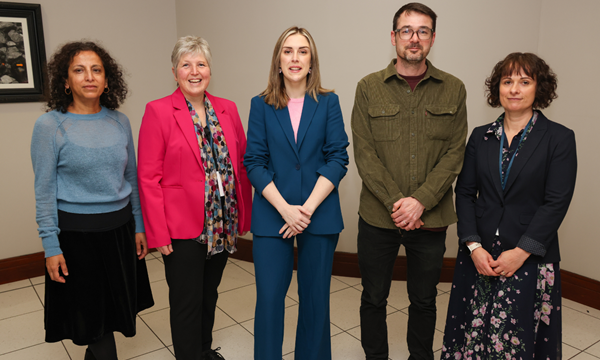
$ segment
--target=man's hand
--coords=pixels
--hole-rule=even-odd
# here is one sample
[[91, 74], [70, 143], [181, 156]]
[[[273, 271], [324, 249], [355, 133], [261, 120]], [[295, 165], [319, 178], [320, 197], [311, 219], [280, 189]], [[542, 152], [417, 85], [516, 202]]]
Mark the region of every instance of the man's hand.
[[407, 197], [399, 200], [394, 204], [391, 216], [396, 226], [404, 230], [412, 230], [420, 228], [424, 223], [420, 220], [425, 207], [416, 199], [411, 197]]

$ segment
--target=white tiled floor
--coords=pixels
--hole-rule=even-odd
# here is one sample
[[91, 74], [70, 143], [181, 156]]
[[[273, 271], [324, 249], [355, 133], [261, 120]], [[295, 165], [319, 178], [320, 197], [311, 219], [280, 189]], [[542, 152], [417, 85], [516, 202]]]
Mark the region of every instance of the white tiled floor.
[[[33, 359], [54, 360], [82, 360], [85, 349], [67, 341], [52, 343], [44, 343], [43, 317], [44, 277], [37, 277], [0, 286], [0, 360], [29, 360]], [[253, 358], [253, 342], [254, 308], [256, 300], [254, 270], [252, 263], [231, 259], [225, 271], [221, 286], [214, 332], [214, 347], [222, 347], [221, 353], [228, 360], [248, 360]], [[154, 307], [139, 314], [137, 326], [138, 334], [130, 339], [117, 334], [117, 344], [120, 359], [155, 360], [174, 359], [169, 324], [168, 288], [165, 280], [163, 263], [158, 253], [152, 253], [147, 257], [147, 261], [155, 303]], [[360, 343], [359, 312], [361, 284], [360, 279], [334, 276], [331, 285], [331, 326], [333, 358], [337, 360], [354, 360], [365, 359]], [[600, 311], [563, 298], [563, 359], [584, 360], [600, 360]], [[395, 281], [391, 289], [388, 307], [388, 325], [391, 360], [408, 359], [408, 351], [405, 343], [408, 300], [405, 282]], [[298, 303], [296, 279], [294, 275], [286, 301], [286, 327], [283, 348], [285, 360], [292, 360]], [[437, 358], [440, 353], [450, 288], [450, 284], [443, 283], [438, 286], [438, 318], [434, 343]]]

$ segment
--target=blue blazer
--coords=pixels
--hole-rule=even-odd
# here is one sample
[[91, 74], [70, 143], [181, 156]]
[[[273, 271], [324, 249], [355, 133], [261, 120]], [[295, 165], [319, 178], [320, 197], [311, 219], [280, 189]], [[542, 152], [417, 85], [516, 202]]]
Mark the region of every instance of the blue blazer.
[[305, 96], [296, 142], [287, 107], [277, 110], [272, 106], [265, 103], [263, 97], [257, 96], [252, 99], [248, 126], [247, 145], [244, 163], [250, 180], [255, 189], [251, 230], [253, 234], [261, 236], [280, 236], [279, 231], [285, 223], [278, 211], [261, 195], [264, 188], [272, 181], [286, 201], [292, 205], [303, 205], [310, 195], [320, 175], [324, 176], [334, 184], [335, 188], [316, 210], [311, 218], [311, 222], [305, 231], [314, 234], [337, 234], [344, 228], [339, 199], [338, 185], [347, 172], [348, 156], [346, 148], [349, 144], [337, 95], [333, 93], [318, 96], [318, 102], [308, 95]]
[[577, 167], [576, 148], [574, 132], [560, 124], [550, 121], [539, 111], [538, 119], [514, 161], [504, 191], [501, 186], [499, 170], [499, 142], [495, 135], [485, 135], [491, 124], [478, 127], [474, 129], [466, 147], [465, 159], [462, 171], [458, 178], [456, 189], [456, 206], [458, 218], [457, 230], [461, 243], [468, 241], [479, 241], [489, 253], [498, 228], [503, 250], [513, 249], [522, 241], [538, 249], [527, 259], [528, 263], [550, 263], [560, 261], [560, 256], [557, 231], [566, 214], [574, 191]]

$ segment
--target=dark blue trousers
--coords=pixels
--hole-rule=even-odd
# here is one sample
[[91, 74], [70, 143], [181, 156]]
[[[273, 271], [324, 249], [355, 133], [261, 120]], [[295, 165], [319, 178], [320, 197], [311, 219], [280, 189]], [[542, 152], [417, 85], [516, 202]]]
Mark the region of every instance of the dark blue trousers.
[[433, 360], [433, 339], [435, 330], [437, 286], [440, 277], [445, 249], [446, 232], [435, 232], [417, 229], [409, 231], [379, 228], [369, 225], [360, 217], [358, 240], [358, 256], [363, 288], [360, 311], [361, 325], [361, 341], [367, 360], [388, 359], [389, 355], [386, 316], [387, 299], [391, 285], [393, 268], [401, 245], [405, 246], [407, 261], [407, 288], [410, 301], [407, 340], [410, 355], [409, 360]]
[[[331, 360], [330, 320], [330, 288], [333, 256], [340, 234], [328, 235], [315, 235], [304, 232], [296, 237], [298, 249], [298, 279], [299, 309], [295, 348], [295, 360]], [[284, 239], [280, 237], [266, 237], [253, 235], [253, 255], [255, 267], [257, 294], [254, 335], [255, 339], [254, 360], [280, 360], [282, 356], [282, 347], [284, 331], [285, 299], [292, 277], [294, 258], [294, 239]]]

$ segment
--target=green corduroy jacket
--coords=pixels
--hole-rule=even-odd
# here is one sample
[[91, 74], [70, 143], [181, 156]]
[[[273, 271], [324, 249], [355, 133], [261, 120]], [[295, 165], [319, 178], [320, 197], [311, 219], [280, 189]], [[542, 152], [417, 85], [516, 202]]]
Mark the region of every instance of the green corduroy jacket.
[[362, 180], [362, 188], [360, 196], [359, 215], [370, 225], [382, 228], [397, 229], [391, 218], [393, 203], [404, 197], [414, 197], [426, 207], [421, 218], [427, 228], [445, 227], [457, 221], [452, 196], [452, 184], [462, 168], [467, 130], [466, 89], [461, 80], [436, 68], [427, 59], [427, 72], [412, 92], [408, 83], [396, 71], [394, 58], [387, 68], [364, 77], [357, 85], [354, 107], [351, 120], [355, 161]]

